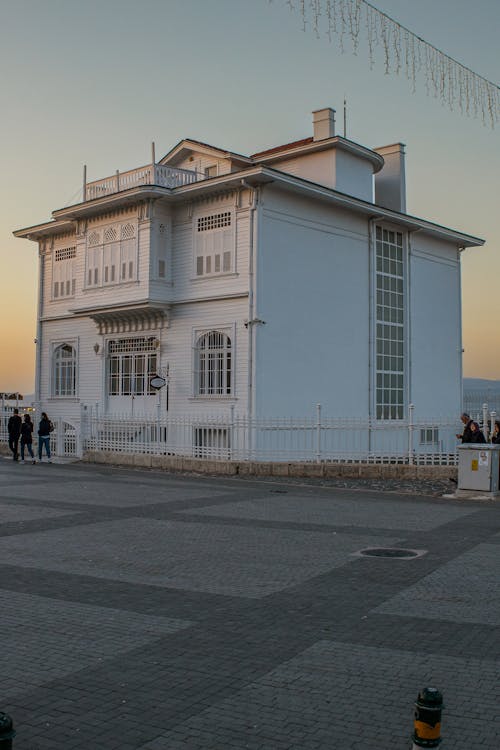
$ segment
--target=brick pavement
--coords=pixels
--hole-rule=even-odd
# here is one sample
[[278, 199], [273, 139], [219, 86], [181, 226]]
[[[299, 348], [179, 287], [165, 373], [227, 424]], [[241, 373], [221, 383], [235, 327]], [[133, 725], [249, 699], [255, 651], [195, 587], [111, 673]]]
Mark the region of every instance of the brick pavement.
[[[17, 728], [14, 750], [332, 750], [409, 749], [414, 700], [420, 687], [433, 684], [444, 692], [443, 748], [494, 750], [500, 747], [498, 655], [500, 503], [446, 500], [430, 495], [402, 494], [418, 487], [398, 487], [349, 483], [351, 488], [314, 483], [184, 476], [82, 465], [19, 465], [0, 459], [0, 620], [3, 639], [0, 660], [2, 683], [0, 709], [11, 714]], [[406, 560], [358, 557], [355, 553], [367, 546], [403, 546], [427, 551], [422, 557]], [[419, 487], [435, 495], [436, 487]]]

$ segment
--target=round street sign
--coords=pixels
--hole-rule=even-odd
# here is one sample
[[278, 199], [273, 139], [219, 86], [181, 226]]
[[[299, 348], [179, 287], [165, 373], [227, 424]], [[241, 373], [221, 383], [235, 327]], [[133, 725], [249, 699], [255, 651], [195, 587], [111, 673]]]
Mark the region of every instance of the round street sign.
[[153, 375], [150, 379], [149, 383], [152, 388], [156, 389], [160, 389], [166, 385], [166, 379], [158, 375]]

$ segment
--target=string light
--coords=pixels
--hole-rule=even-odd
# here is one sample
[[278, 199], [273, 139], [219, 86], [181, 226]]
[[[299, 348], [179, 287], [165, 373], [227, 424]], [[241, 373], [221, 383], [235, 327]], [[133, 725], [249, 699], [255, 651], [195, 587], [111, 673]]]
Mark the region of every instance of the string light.
[[[412, 32], [366, 0], [309, 0], [299, 0], [298, 7], [302, 20], [303, 30], [307, 30], [308, 24], [318, 38], [323, 27], [330, 41], [335, 36], [342, 54], [346, 51], [346, 39], [350, 41], [353, 53], [357, 54], [363, 27], [366, 31], [370, 68], [375, 66], [377, 48], [382, 50], [385, 74], [399, 74], [403, 71], [415, 93], [418, 75], [423, 76], [427, 94], [437, 98], [452, 111], [458, 108], [462, 114], [481, 118], [483, 123], [494, 127], [500, 119], [500, 87], [470, 69]], [[291, 12], [297, 10], [293, 0], [286, 0]]]

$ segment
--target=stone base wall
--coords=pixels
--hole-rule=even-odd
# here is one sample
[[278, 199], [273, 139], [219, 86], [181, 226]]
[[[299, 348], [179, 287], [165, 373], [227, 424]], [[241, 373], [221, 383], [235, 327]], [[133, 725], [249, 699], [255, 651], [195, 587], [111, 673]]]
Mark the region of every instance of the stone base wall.
[[145, 454], [130, 454], [101, 451], [86, 451], [81, 461], [92, 463], [134, 467], [140, 467], [171, 471], [199, 473], [204, 474], [258, 476], [291, 477], [336, 478], [340, 477], [353, 478], [410, 479], [442, 479], [457, 478], [458, 474], [457, 466], [414, 466], [394, 464], [368, 464], [277, 462], [250, 462], [201, 459], [177, 456], [161, 456]]

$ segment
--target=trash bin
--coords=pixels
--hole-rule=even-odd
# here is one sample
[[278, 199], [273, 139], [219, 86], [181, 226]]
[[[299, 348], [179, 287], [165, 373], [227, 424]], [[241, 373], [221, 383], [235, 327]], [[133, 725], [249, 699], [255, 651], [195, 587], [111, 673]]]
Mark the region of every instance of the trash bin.
[[458, 447], [459, 457], [457, 490], [473, 490], [498, 494], [500, 486], [500, 445], [480, 444], [463, 444]]

